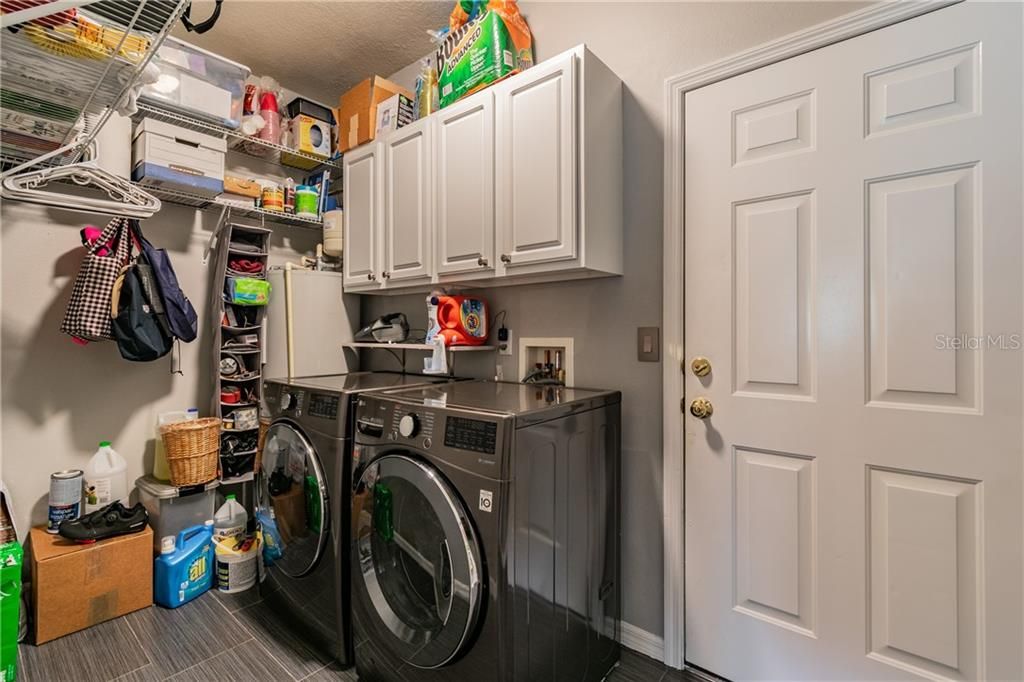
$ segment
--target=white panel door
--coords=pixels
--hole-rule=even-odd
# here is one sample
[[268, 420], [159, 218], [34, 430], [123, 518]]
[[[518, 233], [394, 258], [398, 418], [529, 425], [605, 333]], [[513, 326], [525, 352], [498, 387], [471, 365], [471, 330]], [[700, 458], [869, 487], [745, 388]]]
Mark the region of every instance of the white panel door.
[[576, 192], [576, 55], [569, 54], [557, 59], [546, 61], [496, 89], [496, 201], [497, 229], [502, 251], [500, 258], [511, 269], [517, 265], [575, 259], [577, 246]]
[[345, 154], [343, 165], [343, 191], [344, 203], [343, 226], [343, 267], [345, 288], [377, 288], [379, 284], [377, 268], [377, 244], [380, 221], [380, 192], [381, 154], [379, 143], [370, 143]]
[[[1024, 472], [1022, 312], [1022, 6], [1017, 3], [963, 3], [690, 92], [685, 98], [685, 378], [685, 405], [704, 397], [714, 408], [709, 418], [685, 414], [686, 661], [730, 679], [877, 679], [1021, 680], [1024, 676], [1024, 564]], [[688, 367], [695, 355], [710, 358], [712, 373], [700, 379]]]
[[492, 273], [494, 265], [495, 224], [494, 209], [494, 109], [492, 92], [485, 91], [444, 109], [436, 115], [436, 207], [437, 271], [442, 274]]
[[383, 191], [384, 209], [384, 263], [382, 277], [386, 282], [398, 282], [407, 280], [429, 278], [432, 274], [432, 230], [433, 216], [432, 185], [433, 169], [431, 164], [432, 154], [430, 134], [432, 120], [422, 119], [391, 134], [382, 143], [384, 150], [384, 187]]

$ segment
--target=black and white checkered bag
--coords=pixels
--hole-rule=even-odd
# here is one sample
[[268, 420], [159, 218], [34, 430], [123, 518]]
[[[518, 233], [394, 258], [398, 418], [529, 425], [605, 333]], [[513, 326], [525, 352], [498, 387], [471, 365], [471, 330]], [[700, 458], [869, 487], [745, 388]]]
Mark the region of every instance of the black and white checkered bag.
[[[63, 333], [89, 341], [109, 340], [113, 338], [111, 323], [111, 295], [114, 283], [122, 268], [130, 262], [131, 234], [128, 219], [116, 218], [109, 222], [98, 240], [89, 247], [77, 274], [61, 327]], [[103, 256], [98, 253], [102, 250], [107, 251]], [[110, 254], [110, 244], [114, 249]]]

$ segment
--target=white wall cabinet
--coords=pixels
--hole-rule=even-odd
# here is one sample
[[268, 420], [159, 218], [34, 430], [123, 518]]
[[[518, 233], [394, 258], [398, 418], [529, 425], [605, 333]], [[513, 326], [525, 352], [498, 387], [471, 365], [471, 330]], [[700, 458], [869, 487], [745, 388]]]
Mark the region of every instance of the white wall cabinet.
[[493, 286], [622, 274], [622, 132], [621, 81], [584, 46], [579, 46], [385, 137], [348, 153], [345, 158], [345, 283], [347, 290], [366, 293], [405, 293], [431, 284]]
[[354, 290], [379, 287], [377, 264], [377, 244], [379, 240], [381, 191], [381, 144], [374, 142], [356, 149], [345, 155], [343, 162], [343, 195], [345, 204], [343, 218], [343, 283], [346, 290]]
[[576, 141], [575, 54], [569, 54], [541, 63], [519, 78], [497, 87], [496, 140], [496, 215], [502, 239], [500, 261], [510, 270], [522, 264], [570, 260], [576, 257], [577, 228], [576, 217]]
[[492, 91], [484, 91], [442, 110], [434, 118], [437, 136], [437, 160], [436, 167], [437, 201], [436, 225], [437, 239], [437, 271], [439, 275], [492, 276], [494, 271], [495, 222], [494, 209], [494, 101]]
[[383, 241], [382, 286], [388, 286], [416, 282], [429, 281], [433, 274], [433, 212], [434, 196], [432, 164], [432, 126], [428, 118], [398, 130], [383, 141]]

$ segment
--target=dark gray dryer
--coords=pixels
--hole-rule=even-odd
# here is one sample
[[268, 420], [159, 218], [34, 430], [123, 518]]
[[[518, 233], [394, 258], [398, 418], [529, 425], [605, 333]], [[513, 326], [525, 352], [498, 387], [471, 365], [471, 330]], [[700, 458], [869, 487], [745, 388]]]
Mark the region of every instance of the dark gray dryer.
[[357, 669], [361, 680], [484, 680], [519, 681], [568, 680], [586, 682], [601, 680], [617, 661], [620, 606], [619, 561], [620, 393], [482, 381], [465, 382], [359, 396], [354, 449], [352, 592]]
[[265, 406], [272, 420], [265, 439], [257, 497], [257, 514], [263, 524], [273, 523], [281, 540], [280, 556], [267, 561], [269, 579], [260, 589], [266, 596], [312, 645], [346, 664], [352, 663], [352, 647], [348, 567], [351, 474], [350, 457], [354, 396], [368, 392], [436, 383], [448, 379], [386, 372], [359, 372], [355, 373], [266, 380], [264, 390]]

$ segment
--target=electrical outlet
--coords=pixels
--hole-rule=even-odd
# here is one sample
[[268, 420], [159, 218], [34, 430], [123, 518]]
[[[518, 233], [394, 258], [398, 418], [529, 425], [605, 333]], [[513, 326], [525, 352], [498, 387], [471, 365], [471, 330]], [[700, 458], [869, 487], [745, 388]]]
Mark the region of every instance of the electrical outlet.
[[503, 366], [500, 362], [496, 365], [495, 380], [498, 381], [504, 381], [504, 371]]
[[505, 328], [505, 338], [503, 341], [500, 333], [498, 337], [498, 351], [501, 356], [513, 356], [513, 330]]

